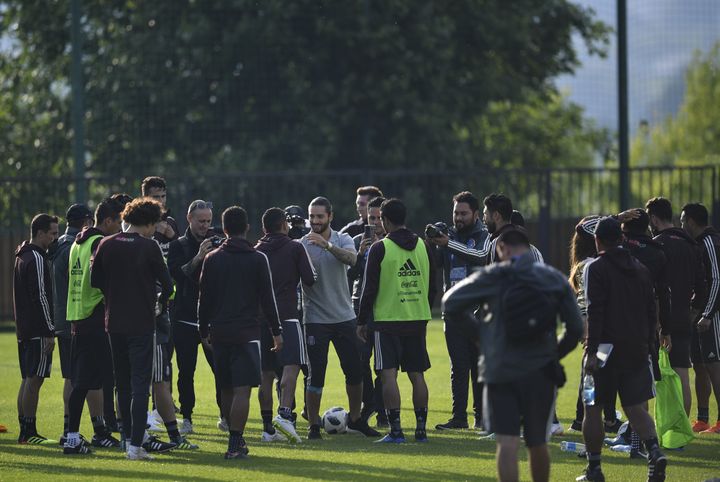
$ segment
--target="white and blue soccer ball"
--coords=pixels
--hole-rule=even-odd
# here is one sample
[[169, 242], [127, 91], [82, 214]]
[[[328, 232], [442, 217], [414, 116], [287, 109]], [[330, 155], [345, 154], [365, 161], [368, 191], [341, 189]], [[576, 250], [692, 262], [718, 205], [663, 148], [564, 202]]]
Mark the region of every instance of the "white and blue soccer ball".
[[324, 430], [329, 434], [341, 434], [346, 432], [348, 413], [343, 407], [332, 407], [324, 412], [321, 419]]

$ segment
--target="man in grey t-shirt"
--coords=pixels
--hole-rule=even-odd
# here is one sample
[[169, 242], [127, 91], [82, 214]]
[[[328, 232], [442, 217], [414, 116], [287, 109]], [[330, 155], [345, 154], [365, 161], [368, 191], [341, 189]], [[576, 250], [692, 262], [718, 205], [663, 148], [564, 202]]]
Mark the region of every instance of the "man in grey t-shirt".
[[303, 308], [307, 342], [309, 374], [306, 391], [306, 405], [310, 426], [307, 439], [321, 439], [319, 412], [326, 371], [329, 345], [332, 341], [345, 376], [349, 407], [348, 432], [361, 433], [372, 438], [381, 435], [369, 426], [360, 416], [362, 397], [362, 383], [363, 373], [356, 327], [355, 314], [351, 303], [347, 277], [347, 269], [355, 264], [357, 255], [352, 238], [346, 234], [341, 234], [331, 229], [330, 224], [333, 218], [332, 206], [325, 197], [317, 197], [309, 204], [309, 218], [312, 230], [301, 239], [309, 254], [318, 274], [318, 280], [311, 286], [303, 285]]

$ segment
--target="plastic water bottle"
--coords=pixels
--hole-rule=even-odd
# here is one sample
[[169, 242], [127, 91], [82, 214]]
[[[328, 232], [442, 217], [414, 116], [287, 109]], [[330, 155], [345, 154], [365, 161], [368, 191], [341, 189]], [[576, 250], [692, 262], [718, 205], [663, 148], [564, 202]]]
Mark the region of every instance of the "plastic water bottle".
[[583, 388], [582, 393], [583, 403], [588, 406], [593, 406], [595, 403], [595, 388], [594, 379], [591, 374], [585, 374], [583, 381]]
[[585, 451], [585, 445], [580, 443], [564, 441], [562, 441], [560, 445], [561, 450], [565, 452], [581, 453]]

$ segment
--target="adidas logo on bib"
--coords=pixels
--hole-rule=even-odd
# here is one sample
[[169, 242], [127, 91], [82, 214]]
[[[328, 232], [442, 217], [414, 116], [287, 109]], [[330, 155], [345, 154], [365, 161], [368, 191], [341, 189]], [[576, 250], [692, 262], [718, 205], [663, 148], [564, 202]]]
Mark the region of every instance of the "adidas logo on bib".
[[404, 265], [399, 269], [398, 274], [399, 277], [416, 276], [420, 276], [421, 274], [419, 270], [415, 266], [411, 259], [408, 258]]

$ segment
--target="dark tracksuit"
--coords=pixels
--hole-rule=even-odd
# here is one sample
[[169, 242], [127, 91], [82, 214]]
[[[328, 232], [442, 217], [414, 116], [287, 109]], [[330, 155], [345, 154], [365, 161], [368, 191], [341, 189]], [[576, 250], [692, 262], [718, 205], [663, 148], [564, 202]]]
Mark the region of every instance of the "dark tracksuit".
[[[478, 380], [477, 364], [478, 352], [475, 330], [465, 324], [451, 320], [452, 314], [443, 313], [445, 337], [451, 364], [452, 418], [463, 422], [467, 420], [468, 389], [468, 378], [470, 378], [473, 395], [473, 410], [477, 421], [482, 420], [483, 386]], [[490, 235], [479, 219], [469, 233], [460, 233], [451, 228], [449, 234], [450, 240], [447, 247], [439, 249], [442, 259], [444, 292], [470, 275], [473, 267], [479, 267], [487, 264]]]
[[[167, 260], [169, 271], [175, 282], [176, 294], [170, 312], [170, 316], [172, 324], [172, 335], [178, 369], [178, 375], [177, 386], [181, 412], [184, 419], [192, 420], [192, 415], [195, 404], [194, 376], [197, 364], [198, 347], [201, 343], [198, 331], [197, 305], [198, 301], [198, 282], [201, 269], [201, 263], [192, 271], [191, 262], [199, 250], [200, 244], [192, 234], [188, 228], [183, 236], [169, 244]], [[203, 353], [211, 369], [214, 367], [212, 351], [202, 344]], [[216, 386], [216, 402], [220, 409], [220, 390]], [[206, 238], [214, 236], [214, 232], [208, 231]]]
[[[91, 271], [91, 285], [103, 292], [105, 303], [105, 328], [110, 337], [120, 412], [126, 439], [130, 439], [133, 446], [138, 447], [142, 444], [146, 424], [149, 393], [152, 377], [156, 303], [165, 304], [172, 292], [173, 286], [163, 255], [156, 241], [145, 238], [137, 233], [119, 233], [102, 239], [92, 260]], [[156, 288], [158, 281], [163, 288], [158, 298]]]
[[698, 333], [696, 327], [693, 331], [693, 343], [691, 353], [693, 363], [703, 364], [720, 362], [720, 263], [718, 259], [720, 255], [720, 233], [712, 227], [707, 227], [697, 239], [702, 249], [705, 268], [706, 288], [707, 295], [701, 308], [701, 316], [711, 320], [709, 330], [703, 333]]

